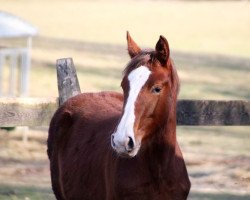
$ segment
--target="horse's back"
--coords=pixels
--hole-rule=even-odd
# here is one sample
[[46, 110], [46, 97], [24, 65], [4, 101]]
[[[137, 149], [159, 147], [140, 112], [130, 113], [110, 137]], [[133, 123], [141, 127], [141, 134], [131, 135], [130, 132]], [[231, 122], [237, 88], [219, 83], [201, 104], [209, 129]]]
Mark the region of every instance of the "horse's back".
[[[58, 109], [51, 121], [49, 132], [48, 145], [48, 155], [50, 159], [51, 167], [52, 184], [54, 192], [58, 199], [103, 199], [103, 194], [105, 194], [105, 167], [106, 169], [105, 157], [110, 156], [112, 152], [110, 145], [110, 135], [113, 131], [121, 113], [123, 98], [121, 94], [112, 92], [102, 92], [100, 93], [89, 93], [81, 94], [70, 99]], [[96, 191], [101, 191], [97, 193]]]

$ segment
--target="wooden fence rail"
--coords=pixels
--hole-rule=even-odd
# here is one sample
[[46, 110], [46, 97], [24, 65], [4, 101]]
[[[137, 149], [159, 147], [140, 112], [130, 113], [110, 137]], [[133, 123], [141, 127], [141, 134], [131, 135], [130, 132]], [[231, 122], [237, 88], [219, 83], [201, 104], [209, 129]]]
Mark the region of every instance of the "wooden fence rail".
[[[80, 89], [74, 65], [72, 59], [69, 58], [65, 59], [61, 59], [57, 61], [57, 72], [58, 82], [59, 98], [0, 98], [0, 127], [27, 126], [48, 126], [51, 119], [54, 113], [59, 106], [69, 98], [80, 93]], [[177, 125], [184, 125], [196, 126], [200, 125], [211, 126], [242, 125], [250, 125], [250, 101], [244, 100], [231, 100], [227, 101], [205, 100], [179, 100], [177, 106]]]
[[0, 98], [0, 127], [7, 127], [24, 126], [28, 126], [32, 127], [37, 126], [45, 126], [49, 125], [49, 123], [54, 113], [58, 107], [59, 106], [58, 99], [56, 98]]

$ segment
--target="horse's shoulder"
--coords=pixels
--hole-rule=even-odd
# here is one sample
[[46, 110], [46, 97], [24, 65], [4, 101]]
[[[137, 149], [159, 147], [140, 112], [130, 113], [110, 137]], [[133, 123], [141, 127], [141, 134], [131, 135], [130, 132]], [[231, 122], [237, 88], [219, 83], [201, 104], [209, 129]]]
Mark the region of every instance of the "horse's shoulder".
[[123, 95], [119, 93], [115, 92], [100, 92], [96, 93], [82, 93], [71, 98], [66, 101], [64, 105], [65, 105], [65, 107], [72, 109], [81, 107], [85, 108], [91, 106], [96, 106], [101, 107], [109, 105], [111, 105], [115, 107], [119, 107], [122, 104], [123, 100]]
[[48, 143], [48, 153], [50, 158], [51, 146], [54, 140], [53, 132], [60, 132], [59, 135], [63, 135], [73, 125], [77, 125], [78, 123], [83, 124], [89, 124], [89, 126], [94, 124], [108, 122], [112, 122], [116, 121], [122, 110], [123, 100], [123, 95], [119, 93], [115, 92], [101, 92], [97, 93], [83, 93], [75, 96], [69, 99], [63, 104], [60, 106], [54, 115], [50, 123]]
[[123, 95], [119, 93], [115, 92], [99, 92], [97, 93], [83, 93], [73, 97], [67, 100], [62, 106], [64, 111], [66, 112], [70, 112], [72, 116], [74, 115], [78, 116], [80, 115], [84, 115], [85, 117], [90, 116], [98, 115], [106, 114], [104, 115], [111, 114], [120, 113], [122, 109], [123, 99]]

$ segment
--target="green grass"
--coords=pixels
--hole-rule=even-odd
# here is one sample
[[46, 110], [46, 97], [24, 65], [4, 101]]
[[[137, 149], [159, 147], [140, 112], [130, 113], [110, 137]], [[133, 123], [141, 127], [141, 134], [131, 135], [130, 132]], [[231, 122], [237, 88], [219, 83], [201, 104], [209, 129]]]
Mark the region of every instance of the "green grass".
[[194, 193], [190, 195], [188, 199], [191, 200], [245, 200], [250, 198], [250, 195], [240, 195], [228, 193], [214, 193], [216, 194], [210, 193], [204, 193], [206, 192], [201, 193], [197, 192], [199, 193]]
[[1, 183], [0, 188], [0, 200], [46, 200], [53, 200], [55, 199], [53, 193], [52, 193], [50, 188], [46, 187], [25, 186], [20, 186], [6, 185], [2, 185]]
[[[33, 67], [31, 73], [31, 96], [57, 96], [55, 61], [57, 58], [71, 56], [73, 57], [76, 67], [82, 91], [89, 91], [112, 90], [120, 91], [120, 83], [123, 69], [129, 60], [124, 46], [116, 45], [111, 45], [72, 41], [65, 39], [48, 39], [44, 37], [40, 37], [34, 40], [33, 59]], [[172, 53], [181, 81], [181, 85], [180, 98], [199, 99], [250, 99], [248, 80], [250, 76], [250, 59], [240, 59], [227, 56], [199, 55], [174, 51]], [[48, 74], [50, 74], [50, 78], [48, 80]], [[50, 90], [46, 90], [49, 86]]]
[[[49, 200], [53, 200], [55, 199], [49, 188], [40, 188], [32, 186], [28, 187], [29, 186], [18, 186], [20, 187], [7, 185], [2, 185], [0, 188], [0, 200]], [[220, 193], [216, 194], [210, 193], [209, 192], [205, 193], [196, 192], [191, 194], [188, 199], [191, 200], [240, 200], [249, 199], [250, 195], [240, 195], [228, 193]]]

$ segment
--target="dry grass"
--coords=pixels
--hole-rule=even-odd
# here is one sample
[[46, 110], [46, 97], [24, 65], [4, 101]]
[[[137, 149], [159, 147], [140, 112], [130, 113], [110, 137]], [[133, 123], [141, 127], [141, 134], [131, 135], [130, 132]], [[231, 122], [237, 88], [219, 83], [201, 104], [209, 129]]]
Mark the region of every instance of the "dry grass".
[[10, 1], [0, 0], [4, 10], [14, 13], [28, 20], [38, 27], [41, 35], [50, 37], [71, 39], [85, 41], [114, 44], [125, 44], [124, 36], [126, 30], [130, 30], [132, 34], [136, 36], [138, 42], [150, 47], [155, 44], [155, 40], [162, 34], [166, 35], [169, 40], [172, 47], [177, 50], [196, 52], [214, 53], [249, 57], [250, 47], [250, 42], [248, 38], [250, 34], [250, 11], [250, 3], [246, 1], [238, 2], [205, 2], [197, 3], [197, 1], [191, 2], [143, 1], [90, 1], [74, 0], [69, 2], [65, 0], [57, 1], [50, 1], [46, 0], [42, 3], [37, 0], [28, 0]]
[[48, 161], [46, 153], [46, 135], [43, 131], [35, 130], [27, 133], [32, 134], [27, 143], [23, 142], [22, 138], [24, 129], [19, 128], [12, 132], [7, 132], [3, 130], [0, 130], [0, 180], [0, 199], [6, 200], [7, 199], [42, 199], [54, 199], [51, 191], [50, 184], [50, 178]]

